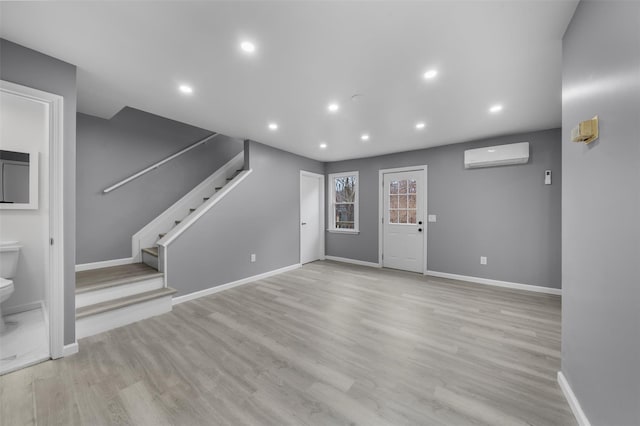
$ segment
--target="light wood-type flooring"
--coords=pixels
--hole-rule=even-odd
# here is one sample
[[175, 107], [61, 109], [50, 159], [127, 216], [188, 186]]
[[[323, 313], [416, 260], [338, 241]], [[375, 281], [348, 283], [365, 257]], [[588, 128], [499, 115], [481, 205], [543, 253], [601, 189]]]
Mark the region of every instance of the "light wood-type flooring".
[[173, 312], [81, 340], [79, 353], [58, 361], [50, 361], [0, 377], [0, 424], [7, 425], [260, 425], [576, 425], [555, 378], [560, 366], [560, 297], [426, 277], [416, 274], [326, 262], [311, 263], [296, 270], [175, 306]]

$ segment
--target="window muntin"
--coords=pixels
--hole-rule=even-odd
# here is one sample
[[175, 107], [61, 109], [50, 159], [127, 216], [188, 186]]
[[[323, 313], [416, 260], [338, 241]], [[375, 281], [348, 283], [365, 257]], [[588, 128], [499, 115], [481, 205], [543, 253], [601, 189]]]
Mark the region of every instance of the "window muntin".
[[417, 224], [416, 187], [417, 184], [415, 179], [403, 179], [401, 180], [392, 180], [389, 184], [389, 209], [388, 211], [389, 223], [394, 224]]

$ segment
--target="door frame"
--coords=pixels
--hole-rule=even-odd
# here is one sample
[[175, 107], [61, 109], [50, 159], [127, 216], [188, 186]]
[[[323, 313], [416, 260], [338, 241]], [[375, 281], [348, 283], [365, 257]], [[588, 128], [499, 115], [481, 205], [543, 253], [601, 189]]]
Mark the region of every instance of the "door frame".
[[[325, 260], [325, 231], [326, 227], [325, 220], [325, 176], [321, 174], [300, 170], [299, 193], [302, 191], [302, 180], [303, 176], [318, 179], [320, 190], [319, 215], [320, 221], [320, 260]], [[302, 201], [300, 197], [299, 202], [299, 218], [298, 222], [299, 234], [299, 262], [302, 263], [302, 234], [301, 230], [302, 212]]]
[[378, 186], [379, 190], [378, 199], [379, 208], [378, 225], [378, 260], [380, 267], [383, 267], [384, 232], [384, 225], [383, 221], [384, 211], [384, 174], [403, 172], [420, 171], [423, 173], [423, 222], [423, 269], [422, 267], [423, 275], [427, 275], [427, 256], [428, 212], [427, 208], [428, 204], [427, 165], [414, 166], [385, 169], [379, 169], [379, 182]]
[[51, 358], [56, 359], [64, 356], [64, 227], [64, 206], [63, 177], [64, 165], [63, 152], [64, 148], [63, 104], [64, 100], [61, 96], [2, 80], [0, 80], [0, 91], [24, 98], [32, 101], [47, 104], [49, 113], [49, 188], [44, 189], [49, 192], [49, 240], [55, 244], [49, 244], [49, 278], [47, 284], [49, 288], [48, 315], [49, 350]]

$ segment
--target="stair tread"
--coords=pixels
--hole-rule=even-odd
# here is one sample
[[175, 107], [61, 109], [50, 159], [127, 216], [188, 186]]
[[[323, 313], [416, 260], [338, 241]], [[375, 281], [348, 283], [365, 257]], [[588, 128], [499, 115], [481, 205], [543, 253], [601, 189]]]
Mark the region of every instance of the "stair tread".
[[85, 271], [76, 272], [76, 294], [116, 286], [123, 285], [149, 279], [164, 275], [163, 274], [143, 263], [130, 264], [96, 269]]
[[154, 299], [175, 294], [176, 290], [169, 287], [159, 289], [150, 291], [129, 296], [104, 302], [99, 303], [76, 309], [76, 319], [80, 319], [89, 316], [121, 308]]
[[153, 256], [158, 257], [158, 247], [151, 247], [147, 248], [143, 248], [142, 251]]

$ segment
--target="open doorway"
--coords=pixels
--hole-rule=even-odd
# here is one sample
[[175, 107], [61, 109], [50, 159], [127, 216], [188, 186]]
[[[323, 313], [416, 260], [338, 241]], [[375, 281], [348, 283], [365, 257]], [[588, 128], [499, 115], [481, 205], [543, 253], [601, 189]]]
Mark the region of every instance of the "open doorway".
[[51, 358], [57, 358], [63, 355], [63, 302], [62, 155], [62, 97], [1, 80], [0, 90], [0, 187], [0, 375]]

